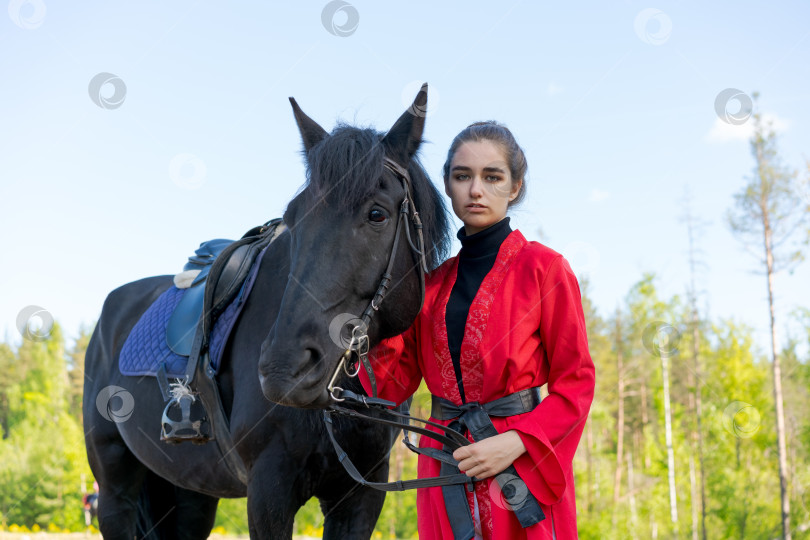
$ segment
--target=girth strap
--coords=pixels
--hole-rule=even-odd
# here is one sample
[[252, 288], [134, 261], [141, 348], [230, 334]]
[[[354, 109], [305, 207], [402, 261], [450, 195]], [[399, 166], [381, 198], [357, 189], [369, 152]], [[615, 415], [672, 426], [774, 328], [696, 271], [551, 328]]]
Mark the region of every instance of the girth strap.
[[245, 466], [235, 449], [235, 442], [230, 432], [229, 419], [224, 410], [214, 372], [211, 366], [208, 351], [208, 338], [213, 325], [214, 315], [213, 310], [218, 306], [213, 306], [216, 279], [227, 262], [229, 254], [241, 246], [246, 245], [260, 253], [276, 238], [279, 227], [283, 227], [282, 219], [277, 219], [250, 230], [238, 241], [233, 243], [217, 258], [211, 269], [205, 291], [204, 311], [198, 325], [186, 373], [186, 383], [192, 385], [209, 416], [214, 439], [221, 453], [220, 461], [224, 462], [235, 478], [247, 486], [248, 474]]
[[[437, 419], [448, 420], [458, 418], [457, 423], [466, 428], [476, 442], [499, 434], [489, 416], [507, 417], [531, 411], [542, 401], [539, 386], [517, 392], [485, 404], [473, 402], [458, 406], [448, 400], [432, 395], [432, 416]], [[517, 472], [513, 464], [494, 477], [501, 489], [504, 501], [515, 514], [522, 527], [526, 528], [543, 520], [545, 516], [537, 501]], [[472, 524], [472, 520], [464, 491], [455, 486], [442, 487], [448, 514], [456, 540], [470, 539], [469, 530]], [[441, 471], [443, 475], [449, 468], [443, 463]]]

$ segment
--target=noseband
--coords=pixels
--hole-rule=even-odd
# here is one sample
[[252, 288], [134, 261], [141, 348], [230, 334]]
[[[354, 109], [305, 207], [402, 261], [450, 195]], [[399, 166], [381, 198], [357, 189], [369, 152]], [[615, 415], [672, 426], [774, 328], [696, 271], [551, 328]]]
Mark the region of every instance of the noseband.
[[[384, 167], [393, 173], [401, 182], [405, 191], [405, 196], [401, 203], [393, 242], [386, 270], [383, 274], [377, 289], [369, 304], [360, 317], [360, 322], [352, 327], [350, 344], [341, 356], [340, 360], [327, 388], [331, 398], [337, 402], [345, 401], [341, 396], [346, 390], [335, 385], [341, 369], [350, 377], [358, 376], [361, 365], [366, 370], [372, 387], [372, 398], [377, 396], [376, 379], [367, 356], [369, 351], [369, 339], [367, 333], [373, 316], [378, 310], [388, 291], [392, 278], [392, 272], [403, 226], [408, 243], [412, 251], [416, 256], [419, 269], [420, 293], [420, 311], [424, 301], [425, 291], [425, 275], [428, 271], [424, 246], [423, 226], [413, 198], [410, 177], [406, 169], [389, 158], [384, 156]], [[409, 217], [417, 234], [417, 242], [415, 246], [411, 236], [411, 229], [408, 223]], [[354, 354], [356, 361], [351, 361]]]

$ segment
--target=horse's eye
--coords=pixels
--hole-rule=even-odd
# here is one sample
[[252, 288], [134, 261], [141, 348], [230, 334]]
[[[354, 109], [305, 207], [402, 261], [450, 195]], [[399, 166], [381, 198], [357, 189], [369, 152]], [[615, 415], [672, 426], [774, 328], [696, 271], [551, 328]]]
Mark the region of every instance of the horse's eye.
[[369, 221], [376, 223], [382, 223], [386, 221], [387, 217], [381, 210], [373, 209], [369, 212], [368, 217]]

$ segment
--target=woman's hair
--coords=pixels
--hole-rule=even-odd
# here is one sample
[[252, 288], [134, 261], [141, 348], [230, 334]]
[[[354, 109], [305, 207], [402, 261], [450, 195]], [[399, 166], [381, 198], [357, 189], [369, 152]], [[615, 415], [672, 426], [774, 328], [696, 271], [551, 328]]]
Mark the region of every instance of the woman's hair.
[[489, 141], [500, 146], [506, 156], [513, 184], [517, 180], [522, 181], [520, 189], [515, 199], [509, 202], [508, 207], [519, 204], [525, 197], [526, 189], [526, 174], [528, 166], [524, 152], [517, 142], [510, 130], [506, 126], [494, 121], [484, 121], [471, 124], [463, 130], [454, 138], [448, 151], [447, 158], [443, 168], [443, 177], [446, 184], [449, 180], [450, 167], [454, 154], [463, 143]]

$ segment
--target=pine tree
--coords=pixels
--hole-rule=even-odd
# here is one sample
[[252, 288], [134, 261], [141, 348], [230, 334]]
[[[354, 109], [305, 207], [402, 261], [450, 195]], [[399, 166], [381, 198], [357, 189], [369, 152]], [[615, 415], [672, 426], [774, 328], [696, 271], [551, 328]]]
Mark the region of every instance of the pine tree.
[[799, 188], [796, 182], [797, 173], [783, 166], [776, 145], [776, 136], [771, 124], [763, 119], [758, 110], [753, 116], [754, 130], [750, 143], [755, 165], [753, 174], [741, 192], [735, 195], [736, 212], [728, 211], [727, 218], [731, 229], [757, 258], [764, 268], [767, 280], [771, 338], [771, 354], [781, 503], [782, 539], [787, 540], [791, 539], [790, 520], [790, 502], [788, 492], [787, 453], [785, 435], [785, 418], [782, 391], [782, 374], [777, 342], [774, 303], [774, 276], [781, 268], [790, 268], [802, 259], [802, 253], [799, 243], [807, 240], [799, 236], [807, 220], [807, 215], [803, 210], [804, 204], [798, 194]]

